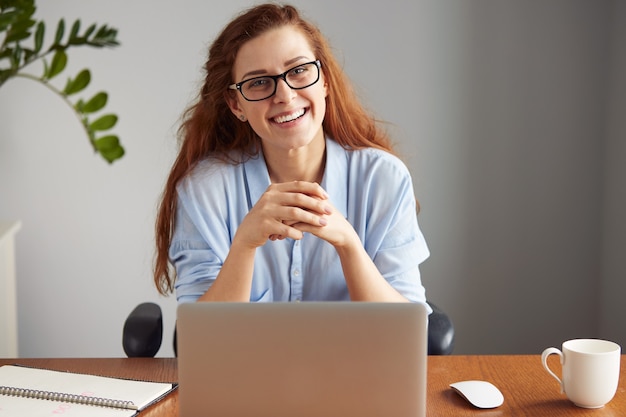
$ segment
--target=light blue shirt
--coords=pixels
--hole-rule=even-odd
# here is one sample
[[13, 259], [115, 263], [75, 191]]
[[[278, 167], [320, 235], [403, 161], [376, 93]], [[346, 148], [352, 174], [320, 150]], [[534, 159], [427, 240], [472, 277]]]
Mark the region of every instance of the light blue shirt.
[[[326, 138], [326, 163], [322, 186], [328, 192], [331, 203], [345, 216], [355, 229], [367, 252], [385, 279], [398, 291], [413, 302], [426, 302], [425, 291], [420, 278], [419, 265], [430, 255], [417, 221], [416, 204], [411, 178], [407, 168], [398, 158], [386, 152], [372, 148], [360, 150], [347, 151], [333, 140]], [[230, 164], [214, 159], [203, 160], [178, 186], [178, 209], [176, 214], [175, 227], [169, 254], [177, 272], [176, 295], [179, 302], [192, 302], [204, 294], [214, 281], [228, 254], [232, 240], [242, 220], [270, 185], [270, 179], [263, 155], [259, 155], [240, 164]], [[308, 233], [300, 240], [287, 239], [267, 242], [256, 250], [250, 302], [287, 301], [346, 301], [350, 299], [339, 258], [333, 246]]]

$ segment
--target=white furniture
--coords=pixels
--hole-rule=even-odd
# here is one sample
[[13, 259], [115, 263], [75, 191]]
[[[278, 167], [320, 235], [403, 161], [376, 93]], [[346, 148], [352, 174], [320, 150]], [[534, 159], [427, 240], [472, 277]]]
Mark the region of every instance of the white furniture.
[[0, 357], [11, 358], [18, 358], [18, 348], [16, 286], [15, 249], [15, 236], [21, 227], [21, 222], [6, 222], [0, 221]]

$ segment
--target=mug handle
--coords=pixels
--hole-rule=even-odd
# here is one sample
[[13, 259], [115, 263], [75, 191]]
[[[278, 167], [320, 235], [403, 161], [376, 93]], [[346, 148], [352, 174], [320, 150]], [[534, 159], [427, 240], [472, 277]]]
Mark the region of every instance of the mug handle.
[[553, 376], [559, 383], [561, 391], [561, 393], [564, 393], [564, 388], [562, 380], [558, 378], [558, 377], [549, 367], [547, 363], [547, 359], [551, 354], [555, 354], [559, 355], [560, 359], [561, 367], [564, 361], [564, 357], [562, 353], [558, 348], [551, 347], [544, 350], [541, 357], [543, 366], [549, 374]]

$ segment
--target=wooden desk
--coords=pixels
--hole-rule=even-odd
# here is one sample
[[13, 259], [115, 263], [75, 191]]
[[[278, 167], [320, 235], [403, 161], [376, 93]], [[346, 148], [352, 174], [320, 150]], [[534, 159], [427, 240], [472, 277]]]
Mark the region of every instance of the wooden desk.
[[[462, 417], [466, 416], [479, 417], [550, 417], [573, 416], [613, 417], [626, 416], [626, 356], [622, 356], [619, 386], [616, 394], [612, 401], [602, 408], [592, 410], [580, 408], [572, 404], [559, 390], [558, 382], [543, 369], [540, 355], [503, 356], [453, 356], [430, 356], [428, 362], [428, 380], [427, 413], [429, 417], [449, 416]], [[490, 381], [501, 390], [505, 398], [503, 406], [490, 410], [481, 410], [474, 408], [448, 387], [451, 382], [478, 379]], [[548, 360], [552, 369], [560, 375], [560, 366], [554, 354]]]
[[[544, 417], [574, 416], [611, 417], [626, 416], [626, 356], [622, 356], [622, 364], [618, 391], [612, 401], [602, 409], [590, 410], [579, 408], [570, 403], [559, 391], [557, 382], [543, 370], [539, 355], [501, 356], [453, 356], [431, 356], [428, 360], [428, 379], [427, 416], [432, 417], [464, 416], [481, 417]], [[25, 365], [60, 370], [89, 373], [108, 376], [152, 380], [162, 382], [177, 382], [177, 360], [170, 358], [144, 359], [138, 358], [106, 358], [104, 359], [0, 359], [0, 365], [17, 363]], [[450, 383], [470, 379], [481, 379], [490, 381], [500, 388], [506, 400], [501, 407], [490, 410], [480, 410], [472, 407], [448, 387]], [[178, 392], [176, 391], [163, 400], [141, 413], [141, 417], [152, 417], [161, 416], [174, 417], [178, 416]], [[552, 362], [557, 369], [558, 358], [550, 358]]]

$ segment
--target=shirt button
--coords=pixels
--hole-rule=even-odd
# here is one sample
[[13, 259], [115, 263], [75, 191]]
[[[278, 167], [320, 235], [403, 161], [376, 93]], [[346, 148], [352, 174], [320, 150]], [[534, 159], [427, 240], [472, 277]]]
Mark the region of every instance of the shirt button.
[[296, 276], [296, 277], [300, 275], [300, 271], [297, 269], [296, 268], [293, 272], [294, 276]]

